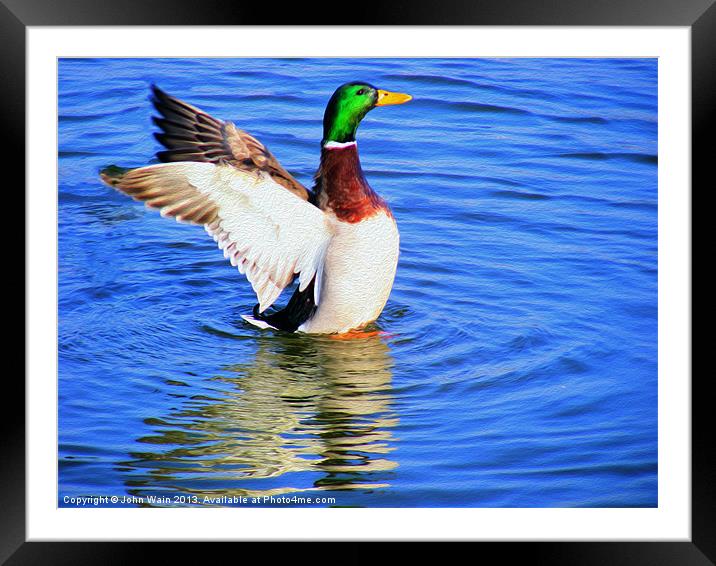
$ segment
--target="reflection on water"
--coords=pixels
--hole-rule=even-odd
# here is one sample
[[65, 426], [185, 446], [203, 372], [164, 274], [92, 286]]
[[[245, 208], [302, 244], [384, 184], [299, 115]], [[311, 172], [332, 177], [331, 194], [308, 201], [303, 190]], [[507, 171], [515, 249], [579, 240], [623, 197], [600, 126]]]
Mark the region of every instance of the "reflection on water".
[[[122, 463], [122, 471], [131, 472], [127, 485], [133, 495], [184, 493], [214, 497], [224, 495], [263, 496], [315, 489], [345, 489], [386, 487], [387, 472], [398, 465], [389, 458], [393, 439], [390, 429], [398, 423], [391, 409], [391, 370], [393, 362], [388, 346], [379, 335], [349, 340], [297, 335], [259, 336], [254, 363], [226, 366], [222, 375], [211, 378], [216, 390], [216, 396], [193, 396], [168, 415], [145, 420], [156, 432], [137, 440], [152, 447], [145, 452], [131, 452], [132, 461]], [[296, 474], [321, 472], [311, 485]], [[254, 480], [261, 480], [260, 487], [253, 487]]]

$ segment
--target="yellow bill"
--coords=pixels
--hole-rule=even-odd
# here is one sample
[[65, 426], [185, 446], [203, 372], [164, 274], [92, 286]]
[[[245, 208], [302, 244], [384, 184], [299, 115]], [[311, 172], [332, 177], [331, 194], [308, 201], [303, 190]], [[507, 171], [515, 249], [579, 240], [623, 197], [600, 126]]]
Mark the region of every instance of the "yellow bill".
[[407, 94], [391, 92], [383, 90], [378, 90], [378, 100], [376, 106], [396, 105], [405, 103], [411, 100], [412, 96]]

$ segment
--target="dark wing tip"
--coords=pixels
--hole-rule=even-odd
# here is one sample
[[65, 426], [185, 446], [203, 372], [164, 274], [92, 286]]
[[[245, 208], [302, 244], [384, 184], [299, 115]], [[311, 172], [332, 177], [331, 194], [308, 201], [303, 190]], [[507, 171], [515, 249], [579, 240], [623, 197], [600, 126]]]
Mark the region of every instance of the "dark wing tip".
[[152, 94], [149, 98], [156, 111], [160, 113], [165, 118], [171, 116], [172, 111], [176, 112], [174, 108], [178, 102], [175, 99], [159, 88], [156, 84], [152, 84], [151, 87]]
[[115, 186], [122, 178], [125, 174], [131, 170], [131, 168], [127, 168], [121, 167], [114, 165], [109, 165], [99, 171], [99, 175], [101, 180], [107, 184], [111, 186]]
[[166, 97], [166, 93], [164, 93], [154, 82], [150, 86], [151, 93], [148, 99], [156, 109], [158, 104], [161, 104], [162, 97]]
[[153, 96], [158, 99], [165, 98], [166, 98], [167, 94], [154, 83], [151, 83], [150, 88]]
[[165, 151], [160, 151], [156, 153], [156, 157], [161, 163], [165, 163], [177, 161], [178, 160], [173, 158], [174, 154], [173, 150], [163, 150]]
[[163, 146], [168, 149], [172, 149], [165, 137], [166, 136], [166, 132], [153, 132], [153, 137]]

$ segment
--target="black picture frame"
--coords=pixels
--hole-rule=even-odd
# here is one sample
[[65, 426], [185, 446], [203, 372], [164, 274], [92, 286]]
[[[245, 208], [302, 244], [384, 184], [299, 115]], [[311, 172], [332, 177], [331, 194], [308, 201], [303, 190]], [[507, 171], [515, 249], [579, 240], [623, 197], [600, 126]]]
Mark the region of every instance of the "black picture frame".
[[[283, 4], [271, 13], [261, 4], [207, 0], [200, 3], [183, 0], [115, 0], [106, 3], [89, 0], [0, 0], [0, 63], [3, 155], [20, 177], [11, 184], [5, 176], [4, 197], [16, 197], [15, 218], [26, 218], [16, 212], [25, 209], [22, 193], [24, 166], [19, 156], [25, 146], [25, 33], [27, 26], [106, 25], [344, 25], [550, 25], [587, 26], [690, 26], [692, 39], [692, 184], [706, 185], [709, 166], [716, 149], [712, 133], [716, 103], [716, 0], [554, 0], [545, 3], [532, 0], [481, 0], [473, 2], [444, 0], [437, 4], [427, 0], [395, 0], [349, 12], [335, 10], [335, 3], [309, 6], [304, 3]], [[691, 542], [570, 542], [480, 543], [480, 552], [499, 553], [501, 563], [522, 560], [539, 564], [670, 564], [679, 565], [716, 564], [716, 469], [707, 375], [692, 373], [692, 530]], [[135, 562], [135, 557], [146, 554], [153, 543], [113, 543], [25, 542], [25, 387], [8, 356], [2, 438], [4, 448], [0, 489], [0, 561], [9, 564], [110, 564]], [[207, 560], [207, 545], [161, 545], [163, 563], [180, 556], [182, 562]], [[25, 297], [25, 278], [18, 275], [25, 260], [23, 250], [16, 244], [18, 258], [11, 262], [15, 292]], [[339, 554], [363, 562], [369, 559], [370, 543], [351, 542], [352, 548]], [[8, 245], [17, 239], [17, 228], [6, 229]], [[12, 340], [24, 340], [25, 334], [14, 327]], [[308, 557], [317, 552], [303, 545], [299, 552]], [[273, 546], [272, 557], [278, 560], [285, 551]]]

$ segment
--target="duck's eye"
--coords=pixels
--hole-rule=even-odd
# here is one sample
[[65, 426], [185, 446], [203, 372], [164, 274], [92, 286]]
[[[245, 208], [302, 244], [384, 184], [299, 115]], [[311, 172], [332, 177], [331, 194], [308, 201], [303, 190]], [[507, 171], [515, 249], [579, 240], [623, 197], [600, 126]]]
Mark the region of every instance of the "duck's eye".
[[356, 93], [356, 95], [363, 95], [365, 92], [365, 90], [363, 89], [359, 89]]

